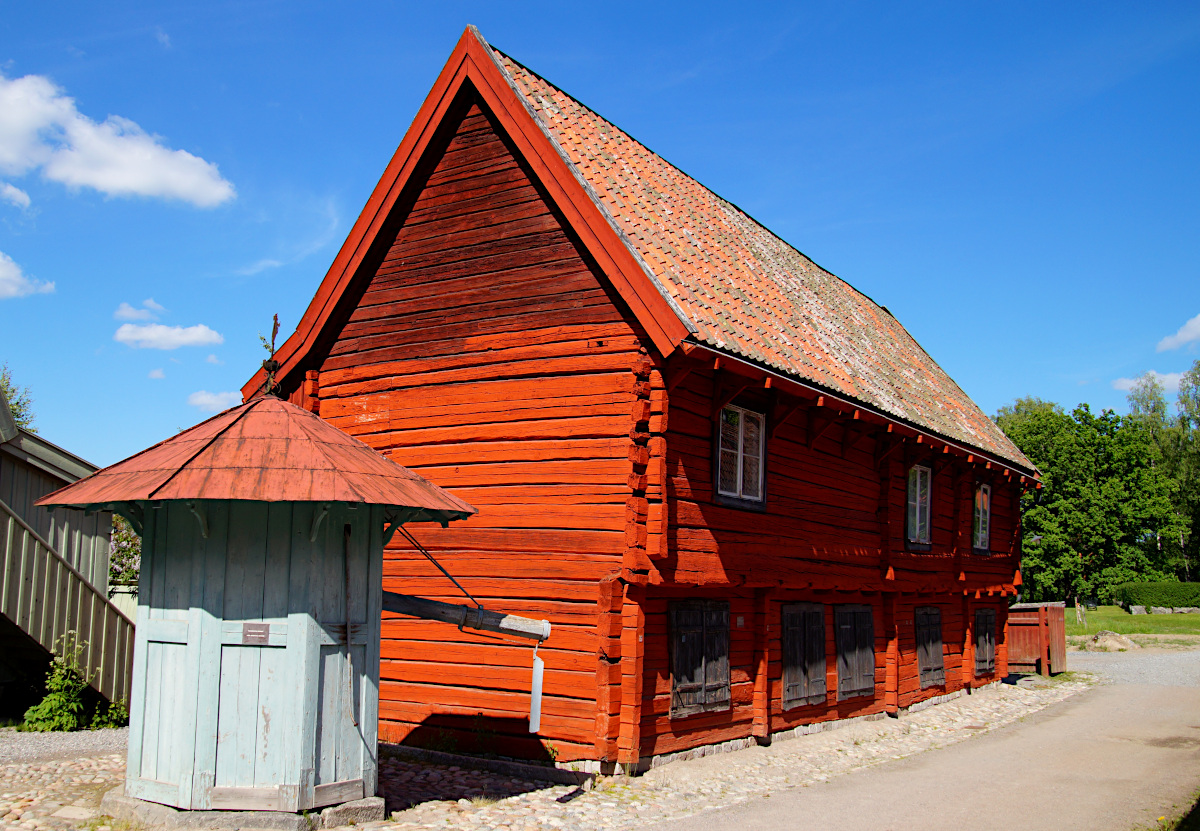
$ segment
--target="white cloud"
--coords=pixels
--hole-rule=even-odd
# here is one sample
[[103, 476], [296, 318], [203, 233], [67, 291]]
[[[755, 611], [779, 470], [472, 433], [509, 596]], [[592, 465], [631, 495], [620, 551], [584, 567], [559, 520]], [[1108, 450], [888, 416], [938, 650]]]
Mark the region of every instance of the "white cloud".
[[130, 321], [149, 320], [158, 320], [157, 313], [166, 311], [164, 307], [150, 298], [142, 302], [142, 308], [137, 308], [123, 301], [114, 313], [114, 319]]
[[206, 363], [217, 365], [223, 365], [223, 362], [214, 354], [209, 354], [206, 359]]
[[236, 273], [243, 276], [251, 276], [262, 272], [269, 269], [281, 267], [284, 263], [279, 260], [266, 258], [258, 261], [246, 267], [237, 270]]
[[20, 208], [25, 209], [30, 206], [31, 200], [27, 193], [20, 189], [8, 183], [0, 183], [0, 199]]
[[[1182, 373], [1160, 373], [1150, 369], [1150, 374], [1154, 376], [1163, 386], [1165, 392], [1170, 393], [1177, 393], [1179, 388], [1182, 377]], [[1112, 387], [1117, 390], [1126, 391], [1131, 391], [1139, 379], [1137, 378], [1119, 378], [1112, 381]]]
[[163, 369], [159, 368], [150, 371], [147, 377], [151, 379], [163, 379], [166, 377]]
[[199, 324], [190, 327], [170, 326], [156, 323], [140, 325], [131, 323], [126, 323], [119, 327], [114, 336], [114, 340], [138, 348], [150, 348], [164, 350], [171, 350], [185, 346], [215, 345], [223, 343], [223, 336], [205, 325]]
[[114, 319], [127, 321], [148, 320], [153, 320], [157, 318], [151, 310], [135, 308], [126, 302], [121, 302], [113, 315]]
[[165, 49], [170, 49], [172, 45], [169, 35], [160, 27], [156, 27], [155, 32], [155, 38]]
[[54, 282], [40, 281], [26, 276], [20, 266], [4, 253], [0, 251], [0, 300], [25, 296], [38, 293], [52, 293], [55, 289]]
[[0, 74], [0, 171], [8, 175], [20, 175], [39, 168], [43, 177], [74, 188], [89, 187], [111, 196], [142, 196], [181, 200], [202, 208], [214, 207], [235, 197], [233, 185], [221, 176], [216, 165], [182, 150], [171, 150], [131, 120], [111, 114], [99, 124], [79, 112], [73, 99], [44, 76], [30, 75], [11, 80]]
[[234, 391], [214, 393], [202, 390], [190, 394], [188, 398], [188, 404], [207, 412], [218, 412], [242, 403], [242, 393]]
[[1189, 343], [1200, 341], [1200, 314], [1188, 320], [1174, 335], [1165, 337], [1157, 344], [1157, 351], [1160, 352], [1177, 349]]

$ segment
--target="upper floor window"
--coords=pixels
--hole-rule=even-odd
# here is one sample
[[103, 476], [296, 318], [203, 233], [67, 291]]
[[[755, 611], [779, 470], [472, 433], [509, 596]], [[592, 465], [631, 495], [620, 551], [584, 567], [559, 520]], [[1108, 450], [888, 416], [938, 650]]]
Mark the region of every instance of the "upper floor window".
[[909, 469], [907, 492], [907, 513], [906, 526], [907, 538], [910, 543], [929, 544], [931, 537], [930, 506], [931, 502], [931, 468], [915, 465]]
[[986, 551], [990, 548], [990, 531], [991, 489], [989, 484], [980, 484], [977, 488], [975, 494], [973, 531], [973, 548]]
[[764, 415], [734, 406], [727, 406], [721, 411], [720, 422], [719, 452], [717, 466], [718, 493], [723, 496], [755, 502], [762, 502]]

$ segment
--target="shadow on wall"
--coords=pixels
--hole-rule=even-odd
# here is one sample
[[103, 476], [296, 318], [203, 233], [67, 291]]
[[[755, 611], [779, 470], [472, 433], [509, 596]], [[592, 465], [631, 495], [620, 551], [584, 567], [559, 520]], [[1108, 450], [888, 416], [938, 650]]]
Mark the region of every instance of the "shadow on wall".
[[488, 757], [503, 757], [530, 763], [553, 765], [554, 757], [540, 738], [529, 733], [527, 719], [490, 717], [480, 714], [473, 716], [439, 715], [435, 714], [427, 717], [407, 735], [400, 745], [434, 751]]

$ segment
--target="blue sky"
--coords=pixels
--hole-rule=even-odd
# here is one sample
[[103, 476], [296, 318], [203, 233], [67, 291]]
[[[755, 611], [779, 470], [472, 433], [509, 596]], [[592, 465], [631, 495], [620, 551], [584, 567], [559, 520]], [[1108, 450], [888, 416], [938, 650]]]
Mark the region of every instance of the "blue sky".
[[617, 124], [892, 311], [987, 413], [1021, 395], [1124, 410], [1122, 381], [1152, 369], [1170, 380], [1200, 356], [1200, 7], [1188, 3], [829, 4], [449, 4], [257, 2], [52, 4], [0, 1], [0, 358], [33, 393], [39, 428], [45, 437], [99, 464], [109, 464], [205, 417], [241, 386], [263, 356], [257, 337], [276, 312], [290, 333], [466, 23], [475, 23], [492, 42]]

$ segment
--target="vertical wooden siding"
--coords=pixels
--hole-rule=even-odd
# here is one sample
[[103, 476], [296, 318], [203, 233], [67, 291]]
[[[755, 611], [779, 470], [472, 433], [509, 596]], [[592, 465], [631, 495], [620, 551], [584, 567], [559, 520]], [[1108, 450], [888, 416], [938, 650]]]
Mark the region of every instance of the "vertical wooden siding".
[[[200, 535], [196, 517], [183, 502], [169, 501], [148, 513], [141, 574], [127, 787], [131, 795], [184, 808], [264, 808], [295, 811], [376, 793], [376, 712], [372, 696], [364, 694], [364, 686], [377, 684], [372, 631], [379, 616], [378, 548], [383, 526], [381, 508], [331, 504], [323, 521], [313, 526], [319, 503], [201, 502], [209, 536]], [[268, 628], [263, 642], [247, 643], [242, 634], [247, 623]], [[347, 557], [343, 557], [343, 527], [351, 526]]]
[[67, 482], [12, 456], [0, 451], [0, 501], [4, 502], [66, 561], [103, 595], [107, 597], [109, 570], [109, 541], [111, 529], [111, 513], [105, 511], [88, 514], [78, 510], [60, 507], [50, 511], [33, 505], [37, 499], [64, 486]]
[[0, 503], [0, 612], [48, 652], [60, 647], [59, 639], [73, 629], [81, 644], [87, 643], [80, 659], [92, 686], [110, 701], [129, 699], [134, 625], [85, 576], [77, 570], [4, 501]]
[[[479, 107], [472, 107], [461, 122], [319, 371], [319, 413], [325, 419], [477, 506], [479, 515], [448, 529], [414, 527], [414, 533], [466, 588], [490, 608], [551, 620], [554, 635], [539, 651], [547, 666], [541, 732], [564, 760], [594, 757], [597, 683], [597, 584], [621, 566], [630, 497], [632, 429], [640, 416], [636, 403], [647, 398], [649, 365], [638, 333]], [[463, 632], [442, 624], [394, 618], [382, 624], [381, 739], [532, 755], [544, 753], [520, 722], [528, 715], [531, 649]], [[464, 599], [436, 569], [397, 538], [385, 554], [385, 589], [448, 600]]]

